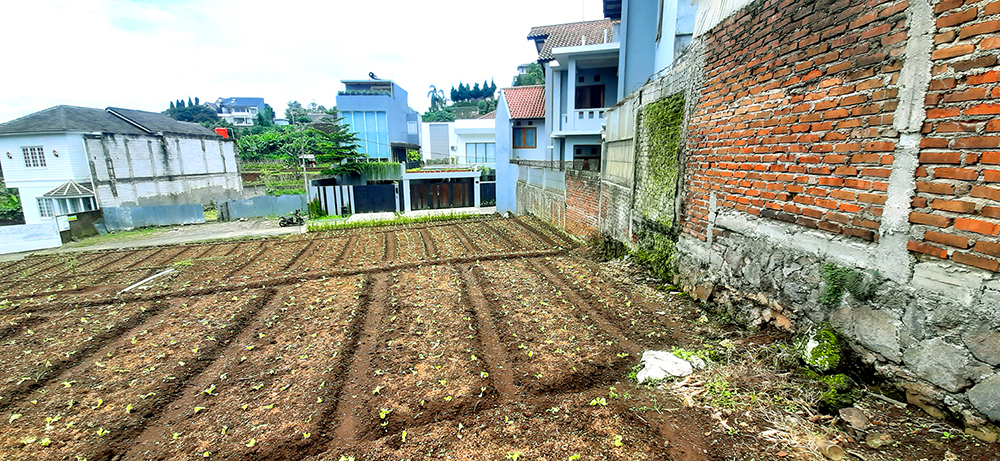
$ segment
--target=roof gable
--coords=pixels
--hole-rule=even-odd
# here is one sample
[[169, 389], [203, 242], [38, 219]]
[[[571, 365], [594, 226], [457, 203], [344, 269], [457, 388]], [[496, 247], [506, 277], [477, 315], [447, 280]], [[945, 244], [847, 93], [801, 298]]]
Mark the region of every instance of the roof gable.
[[542, 85], [535, 85], [531, 86], [522, 86], [502, 89], [504, 99], [505, 99], [511, 119], [541, 118], [545, 118], [545, 87]]
[[25, 116], [0, 125], [0, 135], [67, 132], [97, 132], [119, 134], [141, 135], [158, 132], [204, 136], [215, 135], [212, 131], [196, 123], [180, 122], [160, 113], [110, 107], [106, 109], [99, 109], [60, 105]]
[[613, 41], [613, 26], [620, 21], [606, 19], [601, 20], [532, 27], [527, 38], [541, 43], [538, 53], [538, 60], [542, 62], [553, 60], [552, 49], [561, 47], [609, 43]]

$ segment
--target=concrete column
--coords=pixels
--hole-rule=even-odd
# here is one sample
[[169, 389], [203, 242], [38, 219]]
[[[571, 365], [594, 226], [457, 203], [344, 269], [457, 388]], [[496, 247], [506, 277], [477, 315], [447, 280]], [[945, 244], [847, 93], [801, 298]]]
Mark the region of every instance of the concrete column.
[[933, 12], [929, 0], [912, 0], [907, 9], [907, 39], [904, 55], [904, 59], [899, 78], [899, 103], [894, 114], [894, 127], [901, 135], [896, 145], [887, 193], [888, 198], [884, 206], [879, 229], [879, 241], [873, 263], [880, 273], [899, 283], [906, 283], [912, 275], [912, 260], [906, 247], [909, 238], [911, 201], [915, 190], [915, 173], [918, 166], [919, 146], [922, 136], [920, 132], [926, 115], [924, 101], [931, 78], [931, 63], [932, 41], [935, 25]]
[[[550, 96], [551, 106], [548, 113], [551, 114], [552, 123], [550, 125], [549, 131], [561, 131], [562, 123], [562, 117], [558, 109], [560, 106], [559, 102], [561, 97], [561, 72], [554, 71], [550, 70], [550, 78], [548, 80], [551, 87], [549, 92]], [[540, 140], [544, 134], [540, 134], [538, 139], [536, 139], [536, 146]], [[549, 143], [546, 138], [546, 143]]]
[[570, 58], [567, 75], [567, 91], [565, 97], [567, 101], [567, 109], [566, 114], [568, 118], [567, 126], [564, 127], [565, 130], [575, 130], [575, 92], [577, 81], [577, 64], [574, 58]]
[[404, 179], [402, 183], [403, 190], [402, 190], [404, 206], [404, 212], [407, 213], [411, 212], [410, 180]]
[[478, 209], [481, 205], [481, 178], [474, 178], [474, 206]]

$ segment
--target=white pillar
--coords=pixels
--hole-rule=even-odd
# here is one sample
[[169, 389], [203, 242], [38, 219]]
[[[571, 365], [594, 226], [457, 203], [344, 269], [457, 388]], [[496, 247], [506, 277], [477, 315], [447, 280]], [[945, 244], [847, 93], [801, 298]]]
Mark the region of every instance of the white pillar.
[[404, 179], [402, 182], [403, 191], [402, 192], [403, 196], [404, 208], [404, 213], [408, 213], [413, 210], [411, 210], [410, 184], [410, 180]]
[[475, 177], [474, 180], [474, 205], [477, 209], [481, 207], [481, 177]]

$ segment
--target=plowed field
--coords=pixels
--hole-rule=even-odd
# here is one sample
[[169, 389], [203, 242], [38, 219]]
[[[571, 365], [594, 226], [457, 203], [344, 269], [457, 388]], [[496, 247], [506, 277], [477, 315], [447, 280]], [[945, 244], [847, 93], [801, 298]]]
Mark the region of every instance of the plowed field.
[[[627, 281], [605, 278], [596, 264], [576, 255], [573, 242], [532, 218], [480, 218], [465, 221], [339, 231], [278, 239], [34, 257], [0, 265], [0, 459], [74, 460], [153, 459], [372, 459], [609, 460], [771, 459], [787, 447], [721, 429], [714, 416], [660, 390], [636, 386], [625, 378], [643, 351], [692, 340], [701, 310], [685, 298], [651, 297]], [[125, 292], [125, 288], [154, 275], [159, 276]]]

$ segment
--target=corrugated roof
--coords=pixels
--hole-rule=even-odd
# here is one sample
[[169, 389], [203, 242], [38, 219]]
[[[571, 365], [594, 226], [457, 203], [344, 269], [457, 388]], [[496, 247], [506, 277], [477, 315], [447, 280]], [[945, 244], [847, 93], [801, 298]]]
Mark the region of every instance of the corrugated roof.
[[621, 21], [604, 19], [602, 20], [532, 27], [527, 38], [542, 43], [538, 51], [538, 60], [541, 62], [553, 60], [552, 49], [560, 47], [588, 45], [613, 42], [613, 25]]
[[94, 196], [93, 190], [74, 181], [70, 181], [55, 188], [44, 194], [43, 197], [50, 198], [62, 198], [81, 197]]
[[502, 89], [510, 115], [510, 119], [545, 118], [545, 89], [544, 85], [534, 85], [532, 86], [522, 86]]

